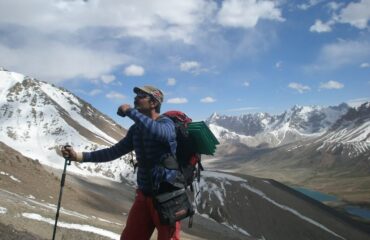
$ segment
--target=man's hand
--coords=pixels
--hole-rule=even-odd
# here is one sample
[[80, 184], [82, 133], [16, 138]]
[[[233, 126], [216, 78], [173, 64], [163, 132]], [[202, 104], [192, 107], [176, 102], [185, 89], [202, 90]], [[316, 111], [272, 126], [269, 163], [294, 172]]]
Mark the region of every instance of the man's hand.
[[64, 158], [68, 158], [67, 159], [72, 161], [81, 162], [82, 160], [82, 153], [78, 153], [74, 151], [74, 150], [71, 146], [67, 145], [61, 148], [61, 152]]
[[117, 113], [118, 115], [124, 117], [126, 116], [126, 112], [130, 109], [133, 108], [128, 104], [124, 104], [122, 105], [118, 108]]

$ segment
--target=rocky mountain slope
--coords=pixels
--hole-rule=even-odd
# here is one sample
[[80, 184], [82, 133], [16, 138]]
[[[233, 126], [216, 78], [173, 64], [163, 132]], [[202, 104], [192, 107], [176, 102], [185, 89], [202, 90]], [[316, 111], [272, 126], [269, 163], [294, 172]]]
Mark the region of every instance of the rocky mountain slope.
[[[23, 75], [1, 69], [0, 74], [0, 140], [30, 158], [37, 159], [42, 163], [57, 168], [63, 168], [64, 159], [58, 153], [57, 149], [64, 144], [68, 143], [81, 151], [88, 151], [112, 145], [124, 136], [126, 131], [107, 116], [101, 113], [88, 103], [77, 97], [67, 90]], [[122, 175], [133, 180], [132, 169], [125, 161], [103, 164], [73, 164], [71, 171], [82, 174], [97, 175], [113, 179], [120, 180]]]

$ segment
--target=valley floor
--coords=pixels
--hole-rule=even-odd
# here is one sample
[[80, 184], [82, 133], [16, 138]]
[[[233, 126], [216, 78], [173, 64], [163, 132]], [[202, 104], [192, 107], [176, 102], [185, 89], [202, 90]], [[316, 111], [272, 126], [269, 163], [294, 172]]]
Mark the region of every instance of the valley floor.
[[[239, 173], [262, 178], [273, 179], [292, 187], [301, 187], [335, 196], [337, 200], [324, 202], [326, 204], [348, 214], [344, 209], [349, 206], [356, 206], [365, 208], [370, 210], [370, 175], [365, 175], [355, 176], [351, 173], [336, 171], [314, 171], [307, 168], [290, 168], [271, 166], [253, 162], [246, 162], [239, 166], [237, 158], [226, 159], [215, 159], [205, 160], [203, 164], [210, 169], [222, 169], [229, 172]], [[363, 219], [352, 215], [351, 217], [370, 226], [370, 220]]]

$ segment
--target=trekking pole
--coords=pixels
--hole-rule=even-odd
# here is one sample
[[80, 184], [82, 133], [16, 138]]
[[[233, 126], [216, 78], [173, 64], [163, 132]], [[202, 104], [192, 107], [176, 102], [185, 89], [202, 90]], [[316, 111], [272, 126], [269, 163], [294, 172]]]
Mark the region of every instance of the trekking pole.
[[[54, 227], [52, 240], [56, 239], [55, 238], [56, 231], [58, 219], [59, 217], [59, 213], [61, 202], [63, 190], [64, 185], [66, 176], [66, 171], [67, 165], [71, 165], [71, 159], [70, 161], [69, 157], [64, 157], [65, 161], [64, 165], [64, 169], [62, 175], [61, 182], [61, 186], [60, 190], [58, 203], [57, 208], [56, 216], [55, 219], [55, 223]], [[62, 148], [70, 147], [70, 145], [66, 145]]]

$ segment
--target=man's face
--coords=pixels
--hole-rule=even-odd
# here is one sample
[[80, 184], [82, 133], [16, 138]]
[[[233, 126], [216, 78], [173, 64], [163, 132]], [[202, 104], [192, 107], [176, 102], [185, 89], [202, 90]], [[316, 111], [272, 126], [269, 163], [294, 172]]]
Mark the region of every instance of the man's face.
[[150, 110], [155, 107], [154, 101], [152, 99], [150, 95], [144, 92], [138, 92], [136, 96], [135, 97], [134, 103], [135, 107], [136, 108], [143, 111], [147, 111]]

